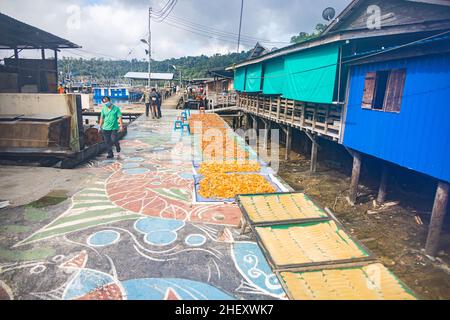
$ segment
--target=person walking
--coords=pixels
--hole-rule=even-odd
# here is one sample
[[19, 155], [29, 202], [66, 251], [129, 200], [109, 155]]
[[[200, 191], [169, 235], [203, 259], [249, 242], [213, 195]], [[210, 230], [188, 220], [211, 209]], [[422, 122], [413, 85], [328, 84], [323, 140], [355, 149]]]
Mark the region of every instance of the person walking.
[[[140, 101], [145, 103], [146, 116], [148, 119], [150, 110], [151, 104], [151, 99], [149, 90], [145, 90]], [[152, 117], [153, 119], [153, 115], [152, 113]]]
[[151, 107], [152, 119], [156, 118], [155, 117], [159, 119], [160, 118], [161, 110], [160, 112], [161, 102], [161, 95], [157, 92], [155, 88], [152, 88], [152, 90], [150, 94], [150, 99]]
[[99, 123], [107, 148], [108, 155], [106, 159], [110, 159], [114, 158], [112, 147], [115, 145], [118, 154], [118, 158], [120, 158], [121, 147], [120, 146], [118, 133], [124, 130], [123, 124], [122, 115], [120, 108], [114, 105], [109, 97], [104, 97], [103, 100], [104, 106], [101, 112], [100, 123]]
[[158, 119], [162, 118], [162, 114], [161, 110], [162, 104], [163, 101], [162, 96], [160, 92], [157, 92], [158, 97], [157, 110], [157, 117]]

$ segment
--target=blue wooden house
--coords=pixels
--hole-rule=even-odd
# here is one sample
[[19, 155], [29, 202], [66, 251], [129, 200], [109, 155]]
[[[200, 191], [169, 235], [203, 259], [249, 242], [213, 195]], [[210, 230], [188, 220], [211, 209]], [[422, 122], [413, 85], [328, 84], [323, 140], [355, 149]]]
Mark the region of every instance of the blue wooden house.
[[[403, 51], [409, 55], [403, 58], [398, 54], [384, 54], [366, 61], [362, 60], [350, 68], [350, 78], [343, 144], [349, 148], [427, 175], [446, 182], [450, 181], [450, 35], [440, 38], [420, 46], [411, 47]], [[412, 56], [414, 52], [418, 56]]]
[[[418, 4], [406, 4], [407, 1], [392, 1], [389, 5], [404, 4], [403, 19], [410, 19], [409, 26], [413, 32], [417, 25], [425, 26], [420, 40], [406, 40], [409, 34], [397, 34], [399, 43], [391, 47], [384, 47], [366, 54], [358, 54], [346, 61], [348, 72], [348, 81], [342, 128], [341, 143], [350, 150], [354, 157], [354, 163], [349, 201], [355, 202], [361, 165], [362, 153], [382, 160], [385, 164], [380, 183], [378, 202], [382, 203], [385, 199], [390, 163], [436, 178], [437, 189], [425, 252], [433, 256], [437, 252], [443, 219], [447, 210], [450, 176], [450, 27], [450, 1], [422, 1]], [[441, 25], [441, 30], [436, 33], [428, 33], [426, 25]], [[344, 14], [339, 18], [341, 22], [349, 19], [350, 13]], [[438, 21], [437, 16], [446, 18]], [[389, 13], [395, 17], [395, 13]]]

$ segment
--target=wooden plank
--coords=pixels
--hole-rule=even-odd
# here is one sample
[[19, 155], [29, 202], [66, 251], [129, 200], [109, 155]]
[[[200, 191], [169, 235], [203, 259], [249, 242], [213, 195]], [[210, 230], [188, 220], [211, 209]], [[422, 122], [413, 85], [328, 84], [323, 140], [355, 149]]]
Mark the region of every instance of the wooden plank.
[[277, 123], [280, 119], [281, 105], [281, 97], [279, 96], [277, 100], [277, 112], [276, 117]]
[[376, 78], [376, 72], [367, 72], [365, 78], [364, 88], [363, 95], [362, 108], [366, 108], [371, 109], [374, 101], [375, 96]]
[[295, 112], [295, 101], [293, 101], [292, 112], [291, 118], [291, 122], [292, 126], [294, 124]]
[[384, 103], [384, 110], [388, 112], [400, 112], [406, 76], [406, 69], [401, 69], [399, 70], [395, 70], [391, 71], [389, 75]]
[[288, 122], [287, 121], [288, 105], [288, 99], [285, 99], [285, 102], [284, 107], [285, 105], [284, 114], [284, 121]]

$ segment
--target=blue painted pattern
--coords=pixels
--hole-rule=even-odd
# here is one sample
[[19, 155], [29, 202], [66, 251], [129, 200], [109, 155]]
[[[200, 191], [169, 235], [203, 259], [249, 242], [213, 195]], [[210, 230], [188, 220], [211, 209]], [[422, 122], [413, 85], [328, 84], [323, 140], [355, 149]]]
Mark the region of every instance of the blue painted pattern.
[[284, 297], [284, 292], [275, 274], [273, 273], [264, 256], [257, 244], [252, 242], [237, 242], [233, 244], [232, 251], [232, 256], [239, 271], [242, 275], [249, 283], [267, 294], [277, 298]]
[[160, 300], [164, 299], [166, 292], [170, 289], [177, 294], [180, 299], [185, 300], [235, 300], [230, 295], [210, 285], [185, 279], [136, 279], [134, 280], [124, 281], [122, 284], [129, 300]]
[[99, 246], [99, 247], [103, 246], [107, 246], [113, 244], [119, 240], [120, 236], [119, 232], [108, 230], [104, 230], [106, 231], [101, 231], [96, 233], [89, 237], [87, 243], [92, 246]]

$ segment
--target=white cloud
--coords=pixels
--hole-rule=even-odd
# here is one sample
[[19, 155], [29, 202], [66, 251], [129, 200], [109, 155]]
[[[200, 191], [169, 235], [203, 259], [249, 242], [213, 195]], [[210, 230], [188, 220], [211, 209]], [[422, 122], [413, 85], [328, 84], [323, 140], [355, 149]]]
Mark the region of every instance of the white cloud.
[[[133, 54], [128, 57], [144, 59], [146, 46], [139, 41], [148, 31], [148, 0], [123, 1], [118, 0], [1, 0], [0, 11], [17, 19], [62, 37], [82, 46], [84, 51], [63, 50], [62, 56], [105, 57], [125, 58], [133, 47]], [[240, 0], [180, 0], [170, 17], [179, 17], [226, 32], [226, 40], [198, 35], [199, 30], [185, 31], [186, 25], [181, 26], [178, 19], [178, 28], [169, 25], [173, 20], [161, 24], [153, 23], [152, 33], [153, 37], [153, 49], [156, 59], [204, 54], [227, 53], [237, 50], [237, 38], [230, 34], [238, 32]], [[321, 13], [326, 6], [334, 6], [338, 13], [350, 0], [245, 0], [242, 49], [248, 49], [257, 41], [249, 37], [288, 42], [291, 36], [301, 31], [312, 31], [316, 23], [322, 22]], [[80, 26], [73, 25], [74, 11], [67, 9], [75, 6], [80, 8]], [[152, 1], [155, 8], [160, 8], [167, 0]], [[274, 43], [267, 46], [271, 47], [283, 45]]]

